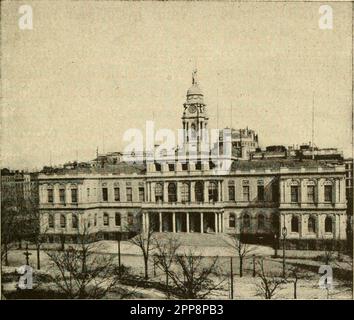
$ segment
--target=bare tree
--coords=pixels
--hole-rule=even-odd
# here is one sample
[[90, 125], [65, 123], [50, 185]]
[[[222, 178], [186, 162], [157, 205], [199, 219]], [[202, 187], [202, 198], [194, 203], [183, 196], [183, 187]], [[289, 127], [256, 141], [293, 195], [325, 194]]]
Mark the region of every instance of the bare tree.
[[298, 281], [300, 277], [299, 275], [301, 271], [298, 267], [294, 267], [292, 268], [291, 269], [291, 275], [293, 279], [293, 298], [296, 299], [297, 299], [297, 287]]
[[255, 249], [255, 247], [241, 241], [241, 235], [236, 233], [229, 235], [229, 240], [225, 241], [232, 249], [236, 251], [236, 253], [239, 258], [239, 272], [241, 278], [243, 275], [243, 265], [245, 258], [247, 258]]
[[154, 240], [153, 242], [154, 230], [152, 222], [145, 230], [141, 230], [141, 224], [139, 220], [131, 225], [127, 227], [128, 231], [133, 234], [137, 233], [135, 236], [129, 239], [129, 242], [135, 245], [140, 248], [143, 257], [144, 263], [144, 276], [146, 280], [149, 278], [148, 269], [148, 264], [151, 251], [154, 249]]
[[43, 221], [41, 214], [39, 210], [37, 197], [38, 196], [34, 195], [27, 199], [26, 200], [26, 205], [23, 210], [23, 214], [24, 228], [23, 232], [26, 238], [34, 243], [36, 249], [37, 267], [38, 271], [41, 268], [40, 259], [41, 246], [45, 240], [45, 234], [47, 233], [48, 229], [47, 225]]
[[[176, 268], [169, 268], [168, 274], [174, 285], [173, 293], [183, 299], [204, 299], [213, 291], [218, 289], [225, 280], [225, 278], [220, 279], [220, 274], [218, 264], [219, 258], [215, 256], [209, 264], [207, 259], [199, 255], [194, 254], [192, 250], [187, 253], [176, 255], [175, 260]], [[217, 282], [212, 279], [213, 276], [218, 278]]]
[[114, 256], [101, 254], [95, 252], [95, 245], [91, 241], [90, 232], [88, 227], [85, 224], [78, 233], [78, 245], [67, 248], [63, 250], [51, 251], [46, 251], [53, 265], [53, 280], [57, 287], [62, 292], [70, 299], [98, 299], [103, 297], [111, 290], [115, 287], [118, 281], [118, 273], [116, 265], [114, 261]]
[[13, 184], [8, 184], [2, 183], [1, 186], [1, 259], [7, 267], [8, 265], [8, 252], [15, 246], [15, 242], [19, 239], [20, 235], [21, 228], [18, 226], [22, 226], [22, 214], [24, 203], [23, 189], [18, 187], [15, 183]]
[[334, 240], [325, 242], [324, 238], [322, 238], [324, 243], [324, 249], [323, 256], [325, 264], [328, 265], [333, 261], [335, 257], [335, 253], [334, 251], [335, 247], [335, 243]]
[[169, 275], [170, 269], [176, 257], [177, 251], [180, 246], [180, 242], [173, 234], [166, 239], [160, 239], [156, 238], [154, 239], [156, 252], [154, 255], [157, 266], [165, 273], [166, 281], [166, 290], [169, 295]]
[[14, 235], [16, 231], [16, 225], [17, 227], [16, 219], [17, 211], [15, 210], [10, 210], [9, 208], [5, 210], [2, 207], [1, 214], [1, 259], [7, 267], [9, 264], [8, 259], [8, 255], [9, 251], [13, 248], [15, 239]]
[[266, 299], [272, 299], [276, 293], [280, 288], [280, 286], [284, 283], [284, 279], [280, 277], [275, 275], [271, 272], [267, 272], [265, 271], [264, 262], [262, 258], [259, 262], [258, 260], [259, 271], [257, 273], [261, 281], [257, 284], [257, 288], [260, 295], [261, 295]]

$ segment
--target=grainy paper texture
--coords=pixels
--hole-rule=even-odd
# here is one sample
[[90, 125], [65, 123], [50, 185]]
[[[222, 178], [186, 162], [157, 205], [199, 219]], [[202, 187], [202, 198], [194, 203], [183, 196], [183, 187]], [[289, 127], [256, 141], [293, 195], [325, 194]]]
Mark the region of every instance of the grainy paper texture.
[[[1, 204], [2, 298], [78, 299], [352, 299], [353, 136], [353, 11], [351, 2], [202, 2], [36, 1], [2, 1], [1, 6]], [[184, 314], [221, 314], [223, 308], [210, 305], [208, 309], [181, 309]], [[145, 309], [137, 304], [129, 313], [167, 315], [164, 309]]]

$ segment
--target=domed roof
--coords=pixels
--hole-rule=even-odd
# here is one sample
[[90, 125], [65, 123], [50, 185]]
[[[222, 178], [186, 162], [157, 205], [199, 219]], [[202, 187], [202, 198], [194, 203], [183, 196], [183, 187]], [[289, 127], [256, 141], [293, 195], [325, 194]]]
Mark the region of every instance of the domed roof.
[[187, 94], [187, 96], [192, 95], [203, 95], [203, 94], [199, 86], [195, 83], [188, 89]]

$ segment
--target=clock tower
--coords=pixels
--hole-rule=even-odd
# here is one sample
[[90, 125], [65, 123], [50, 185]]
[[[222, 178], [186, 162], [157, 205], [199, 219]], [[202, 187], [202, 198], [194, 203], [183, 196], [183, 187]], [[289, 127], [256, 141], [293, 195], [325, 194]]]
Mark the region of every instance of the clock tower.
[[208, 118], [206, 107], [203, 94], [198, 84], [197, 77], [197, 70], [194, 70], [192, 74], [192, 85], [187, 92], [186, 101], [183, 106], [184, 106], [184, 110], [182, 118], [184, 137], [184, 145], [188, 150], [193, 148], [195, 150], [199, 153], [201, 149], [201, 144], [206, 142], [206, 134], [207, 130]]

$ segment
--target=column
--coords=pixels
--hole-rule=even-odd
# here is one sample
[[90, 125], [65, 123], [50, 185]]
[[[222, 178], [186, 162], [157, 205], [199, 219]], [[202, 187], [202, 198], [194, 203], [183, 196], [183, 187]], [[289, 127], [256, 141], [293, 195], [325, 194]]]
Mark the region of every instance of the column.
[[315, 221], [317, 222], [316, 231], [315, 229], [316, 233], [316, 238], [319, 239], [320, 237], [320, 231], [323, 231], [321, 230], [322, 228], [322, 223], [321, 225], [322, 215], [320, 214], [316, 214], [318, 215], [314, 218], [316, 219]]
[[173, 229], [173, 233], [176, 233], [176, 220], [175, 213], [174, 211], [172, 217]]
[[159, 212], [159, 232], [162, 232], [162, 212]]
[[191, 203], [194, 203], [195, 201], [195, 183], [193, 180], [190, 185], [190, 195]]
[[181, 202], [181, 184], [180, 182], [176, 182], [176, 188], [177, 198], [177, 202]]
[[186, 215], [186, 230], [188, 234], [190, 232], [189, 227], [189, 212], [187, 212]]
[[307, 191], [306, 193], [307, 189], [306, 180], [302, 179], [301, 181], [300, 179], [300, 202], [302, 206], [305, 202], [307, 202], [308, 201], [307, 196]]
[[219, 232], [222, 232], [222, 218], [223, 214], [221, 213], [219, 213]]
[[215, 226], [214, 224], [215, 233], [218, 233], [218, 213], [215, 212], [214, 214], [215, 218]]
[[340, 202], [340, 181], [341, 180], [337, 179], [335, 181], [335, 204], [341, 203]]
[[339, 239], [340, 233], [340, 216], [337, 214], [335, 214], [334, 217], [335, 224], [333, 230], [333, 238], [335, 239]]
[[155, 184], [156, 183], [152, 182], [150, 184], [150, 200], [151, 202], [155, 202]]
[[222, 201], [221, 185], [221, 181], [218, 181], [218, 200], [219, 202]]
[[148, 181], [146, 184], [146, 202], [150, 202], [150, 184]]
[[345, 179], [343, 178], [341, 179], [340, 180], [340, 184], [339, 182], [340, 188], [340, 198], [339, 196], [340, 200], [340, 203], [345, 203], [346, 199], [346, 192]]
[[204, 202], [209, 202], [208, 191], [209, 181], [204, 181]]
[[148, 233], [150, 231], [149, 220], [149, 214], [147, 211], [146, 216], [146, 229]]
[[168, 182], [165, 181], [163, 184], [163, 202], [168, 202]]
[[202, 233], [204, 233], [203, 216], [203, 214], [201, 211], [200, 216], [200, 224], [201, 222], [200, 231]]
[[143, 232], [146, 232], [146, 221], [145, 212], [143, 212], [142, 216], [142, 220]]

